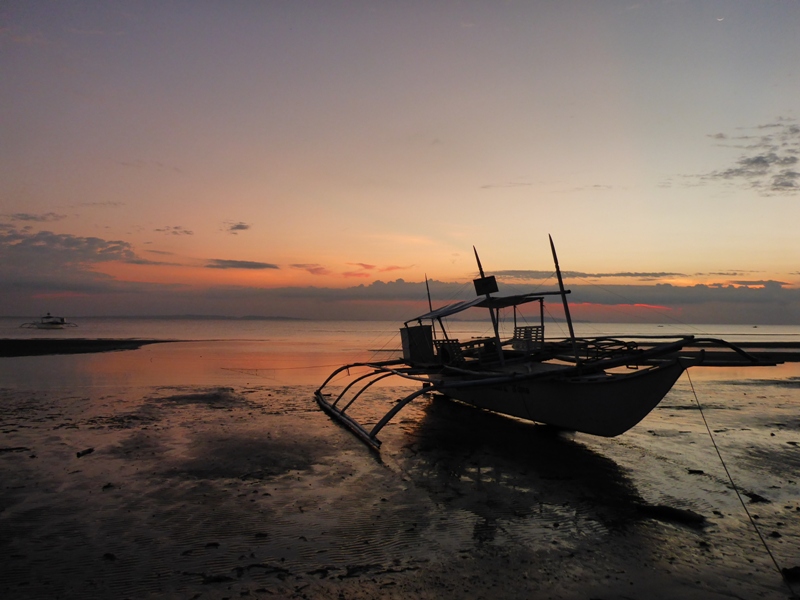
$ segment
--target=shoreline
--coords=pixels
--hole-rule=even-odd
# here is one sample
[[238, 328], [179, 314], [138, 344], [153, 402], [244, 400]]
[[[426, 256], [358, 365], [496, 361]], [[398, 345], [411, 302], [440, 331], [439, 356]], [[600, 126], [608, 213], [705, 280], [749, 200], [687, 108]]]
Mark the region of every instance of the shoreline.
[[64, 354], [76, 354], [106, 352], [138, 349], [145, 345], [175, 342], [180, 340], [134, 339], [118, 339], [106, 338], [98, 339], [76, 338], [67, 338], [13, 339], [0, 339], [0, 357], [14, 357], [37, 356]]

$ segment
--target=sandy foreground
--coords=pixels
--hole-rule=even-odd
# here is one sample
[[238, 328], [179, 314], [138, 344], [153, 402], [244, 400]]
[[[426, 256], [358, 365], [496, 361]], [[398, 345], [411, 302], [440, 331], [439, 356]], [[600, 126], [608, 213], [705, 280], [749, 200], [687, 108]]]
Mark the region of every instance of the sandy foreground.
[[[490, 416], [435, 398], [424, 398], [384, 430], [381, 456], [375, 455], [315, 407], [312, 386], [264, 385], [250, 377], [233, 386], [145, 386], [87, 387], [71, 390], [0, 389], [0, 598], [587, 598], [787, 598], [791, 595], [728, 484], [684, 379], [653, 414], [628, 434], [612, 440], [563, 433]], [[771, 551], [782, 569], [800, 566], [800, 383], [790, 380], [753, 395], [758, 386], [717, 385], [706, 399], [717, 442]], [[375, 416], [406, 391], [385, 386], [376, 393]]]

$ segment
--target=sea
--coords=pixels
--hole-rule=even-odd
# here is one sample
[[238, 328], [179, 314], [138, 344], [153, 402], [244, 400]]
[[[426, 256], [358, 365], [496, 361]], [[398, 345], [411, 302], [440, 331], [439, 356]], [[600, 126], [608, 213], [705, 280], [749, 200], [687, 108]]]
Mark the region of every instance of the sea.
[[[137, 350], [87, 354], [23, 357], [0, 360], [0, 385], [11, 388], [134, 385], [229, 385], [255, 383], [282, 385], [320, 385], [334, 368], [347, 363], [395, 358], [400, 354], [399, 324], [387, 321], [329, 321], [285, 319], [182, 317], [177, 318], [99, 317], [69, 318], [78, 326], [55, 330], [41, 330], [19, 326], [36, 318], [0, 317], [0, 339], [62, 339], [66, 338], [159, 340], [167, 343], [146, 345]], [[694, 335], [700, 337], [715, 337], [734, 342], [800, 342], [800, 326], [700, 324], [636, 324], [577, 322], [575, 326], [576, 335], [617, 337]], [[491, 324], [484, 321], [450, 321], [447, 325], [449, 337], [463, 340], [491, 336]], [[546, 337], [559, 339], [569, 336], [564, 322], [546, 323]], [[770, 371], [771, 376], [790, 377], [797, 373], [793, 366]], [[501, 333], [511, 335], [514, 323], [510, 321], [501, 323]], [[712, 376], [708, 369], [695, 369], [702, 376]], [[724, 375], [739, 377], [739, 369]]]

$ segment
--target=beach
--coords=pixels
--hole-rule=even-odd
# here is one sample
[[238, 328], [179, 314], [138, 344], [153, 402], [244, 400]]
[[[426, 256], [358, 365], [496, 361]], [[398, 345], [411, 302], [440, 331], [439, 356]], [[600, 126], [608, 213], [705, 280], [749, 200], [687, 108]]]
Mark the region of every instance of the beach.
[[[328, 371], [329, 355], [316, 355], [313, 376], [271, 369], [242, 342], [234, 354], [220, 352], [219, 344], [163, 343], [120, 352], [2, 359], [0, 438], [0, 553], [3, 557], [0, 592], [3, 598], [598, 598], [788, 598], [790, 592], [731, 488], [703, 423], [704, 415], [747, 507], [780, 568], [800, 567], [800, 369], [797, 364], [736, 370], [691, 369], [652, 414], [627, 434], [609, 439], [564, 432], [481, 413], [430, 395], [409, 406], [381, 433], [382, 451], [376, 455], [318, 409], [312, 398], [318, 371]], [[372, 411], [378, 416], [412, 388], [388, 385], [376, 389]], [[31, 376], [36, 371], [57, 373], [55, 381]]]

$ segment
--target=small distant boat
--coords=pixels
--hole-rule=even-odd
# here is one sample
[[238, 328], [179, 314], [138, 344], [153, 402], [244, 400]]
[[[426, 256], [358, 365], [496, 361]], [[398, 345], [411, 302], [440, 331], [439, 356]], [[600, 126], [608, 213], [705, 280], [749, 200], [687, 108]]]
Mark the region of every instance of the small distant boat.
[[24, 323], [19, 327], [24, 328], [47, 329], [63, 329], [69, 327], [77, 327], [78, 325], [74, 323], [66, 321], [64, 317], [53, 316], [49, 312], [37, 321]]
[[[568, 302], [552, 238], [550, 243], [560, 290], [499, 297], [495, 276], [486, 276], [475, 250], [480, 277], [474, 281], [477, 298], [445, 306], [428, 312], [407, 322], [400, 328], [403, 352], [401, 359], [348, 364], [334, 371], [314, 394], [320, 407], [376, 451], [381, 443], [376, 435], [396, 414], [417, 397], [432, 391], [473, 407], [519, 419], [547, 424], [555, 427], [605, 437], [618, 436], [636, 425], [658, 405], [687, 367], [700, 365], [717, 366], [775, 365], [778, 361], [757, 357], [724, 340], [691, 336], [631, 336], [624, 339], [575, 337]], [[422, 387], [399, 401], [369, 429], [352, 416], [351, 407], [375, 383], [392, 375], [420, 383]], [[488, 309], [494, 336], [464, 342], [450, 337], [442, 319], [472, 308]], [[561, 296], [570, 335], [568, 339], [548, 340], [544, 337], [544, 297]], [[531, 302], [540, 302], [540, 324], [517, 326], [517, 306]], [[511, 308], [514, 312], [514, 336], [503, 340], [499, 332], [500, 311]], [[325, 389], [335, 382], [337, 392]]]

